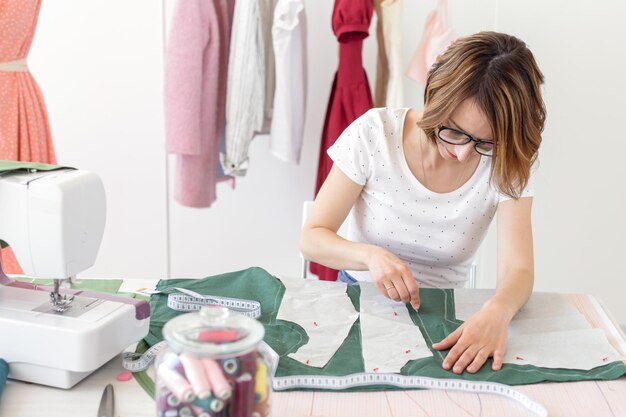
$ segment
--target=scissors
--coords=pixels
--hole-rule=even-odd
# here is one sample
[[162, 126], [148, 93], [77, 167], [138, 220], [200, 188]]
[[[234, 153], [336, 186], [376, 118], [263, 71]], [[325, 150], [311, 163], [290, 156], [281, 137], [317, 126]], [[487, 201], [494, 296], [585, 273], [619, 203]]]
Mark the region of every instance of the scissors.
[[102, 395], [98, 412], [98, 417], [114, 417], [114, 394], [113, 387], [110, 383], [105, 388]]

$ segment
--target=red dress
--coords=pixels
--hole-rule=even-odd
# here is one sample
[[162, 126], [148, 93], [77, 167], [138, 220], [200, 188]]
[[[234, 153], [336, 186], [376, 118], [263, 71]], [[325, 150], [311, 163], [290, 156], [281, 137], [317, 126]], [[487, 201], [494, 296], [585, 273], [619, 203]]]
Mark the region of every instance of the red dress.
[[[365, 71], [362, 64], [362, 41], [369, 35], [368, 31], [373, 11], [373, 0], [335, 0], [332, 21], [333, 31], [339, 42], [339, 65], [333, 83], [323, 129], [315, 192], [318, 192], [330, 171], [333, 163], [325, 151], [331, 146], [349, 124], [373, 107], [373, 103], [369, 85]], [[333, 281], [337, 279], [337, 271], [311, 262], [310, 271], [315, 274], [322, 280]]]

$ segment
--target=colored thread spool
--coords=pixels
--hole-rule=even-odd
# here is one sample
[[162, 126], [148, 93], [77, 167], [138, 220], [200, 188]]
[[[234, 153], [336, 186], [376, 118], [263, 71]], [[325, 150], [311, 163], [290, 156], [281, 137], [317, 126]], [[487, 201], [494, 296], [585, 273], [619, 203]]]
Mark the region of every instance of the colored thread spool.
[[201, 361], [203, 365], [210, 382], [214, 395], [220, 399], [227, 400], [232, 396], [232, 390], [222, 371], [222, 368], [213, 360], [209, 358], [203, 358]]
[[221, 366], [225, 374], [231, 376], [236, 376], [239, 374], [240, 370], [240, 362], [238, 358], [228, 358], [230, 359], [225, 359], [220, 361]]
[[209, 412], [199, 407], [192, 404], [191, 407], [197, 417], [216, 417], [221, 414], [212, 414]]
[[202, 342], [215, 343], [234, 342], [239, 336], [239, 332], [234, 329], [230, 329], [216, 330], [210, 329], [212, 330], [203, 330], [198, 332], [196, 336], [197, 340]]
[[171, 392], [183, 402], [187, 403], [193, 401], [196, 397], [193, 391], [193, 388], [185, 378], [177, 372], [169, 367], [167, 363], [162, 363], [158, 369], [158, 377], [168, 388]]
[[253, 412], [251, 416], [252, 417], [268, 417], [270, 408], [269, 409], [269, 405], [267, 401], [263, 401], [256, 404], [255, 404]]
[[173, 410], [178, 410], [181, 405], [180, 399], [170, 392], [167, 393], [157, 398], [157, 406], [160, 411]]
[[182, 363], [186, 377], [198, 398], [208, 398], [211, 394], [211, 384], [201, 360], [194, 356], [189, 354], [183, 353], [180, 357], [180, 362]]
[[178, 412], [178, 416], [181, 417], [195, 417], [195, 414], [189, 406], [183, 406]]
[[212, 396], [205, 399], [198, 399], [194, 400], [192, 404], [210, 412], [217, 413], [223, 410], [225, 406], [225, 402], [217, 397]]
[[245, 373], [236, 380], [234, 392], [231, 417], [250, 417], [254, 409], [254, 398], [255, 394], [254, 389], [255, 384], [251, 374]]
[[255, 393], [258, 397], [257, 403], [260, 402], [264, 402], [267, 398], [267, 366], [260, 359], [257, 363], [257, 369], [255, 377]]
[[[257, 352], [251, 352], [238, 358], [238, 372], [235, 373], [234, 376], [238, 376], [245, 373], [249, 373], [255, 375], [257, 367], [257, 363], [260, 357]], [[222, 360], [222, 366], [224, 366], [227, 360]]]

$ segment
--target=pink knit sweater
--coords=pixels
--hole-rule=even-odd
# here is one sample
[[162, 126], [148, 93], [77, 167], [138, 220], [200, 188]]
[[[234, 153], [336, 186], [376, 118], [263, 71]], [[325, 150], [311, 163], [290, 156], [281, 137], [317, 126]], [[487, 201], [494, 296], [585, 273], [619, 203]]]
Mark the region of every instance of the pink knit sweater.
[[229, 45], [233, 5], [232, 0], [179, 0], [176, 4], [166, 49], [165, 74], [165, 117], [166, 149], [168, 153], [176, 154], [175, 189], [174, 198], [182, 205], [193, 207], [208, 207], [216, 200], [216, 182], [230, 177], [218, 177], [218, 159], [220, 140], [224, 126], [224, 116]]

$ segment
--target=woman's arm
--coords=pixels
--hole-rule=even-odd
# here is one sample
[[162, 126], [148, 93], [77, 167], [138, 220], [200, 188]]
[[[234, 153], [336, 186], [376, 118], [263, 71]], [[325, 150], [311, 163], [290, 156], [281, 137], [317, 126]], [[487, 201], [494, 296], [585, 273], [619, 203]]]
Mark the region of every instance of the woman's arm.
[[471, 373], [477, 372], [490, 356], [494, 358], [492, 368], [497, 371], [501, 368], [507, 342], [508, 326], [514, 316], [530, 297], [534, 281], [534, 267], [531, 216], [532, 198], [527, 197], [500, 203], [498, 209], [498, 248], [497, 285], [495, 295], [484, 304], [481, 310], [468, 319], [465, 323], [440, 342], [433, 344], [433, 348], [440, 350], [452, 348], [443, 363], [444, 369], [452, 369], [457, 374], [466, 369]]
[[367, 269], [365, 259], [368, 245], [358, 245], [344, 239], [337, 235], [337, 231], [346, 218], [363, 187], [350, 179], [334, 164], [329, 174], [319, 191], [312, 208], [302, 230], [300, 242], [300, 248], [305, 258], [335, 269], [344, 269], [363, 270]]
[[410, 302], [414, 308], [419, 308], [419, 294], [417, 285], [408, 266], [393, 254], [375, 245], [352, 242], [337, 235], [337, 231], [346, 218], [354, 203], [364, 187], [352, 181], [338, 168], [334, 165], [323, 185], [319, 191], [310, 214], [303, 227], [300, 242], [300, 249], [304, 256], [308, 259], [336, 269], [369, 270], [373, 280], [380, 291], [386, 296], [397, 301]]

